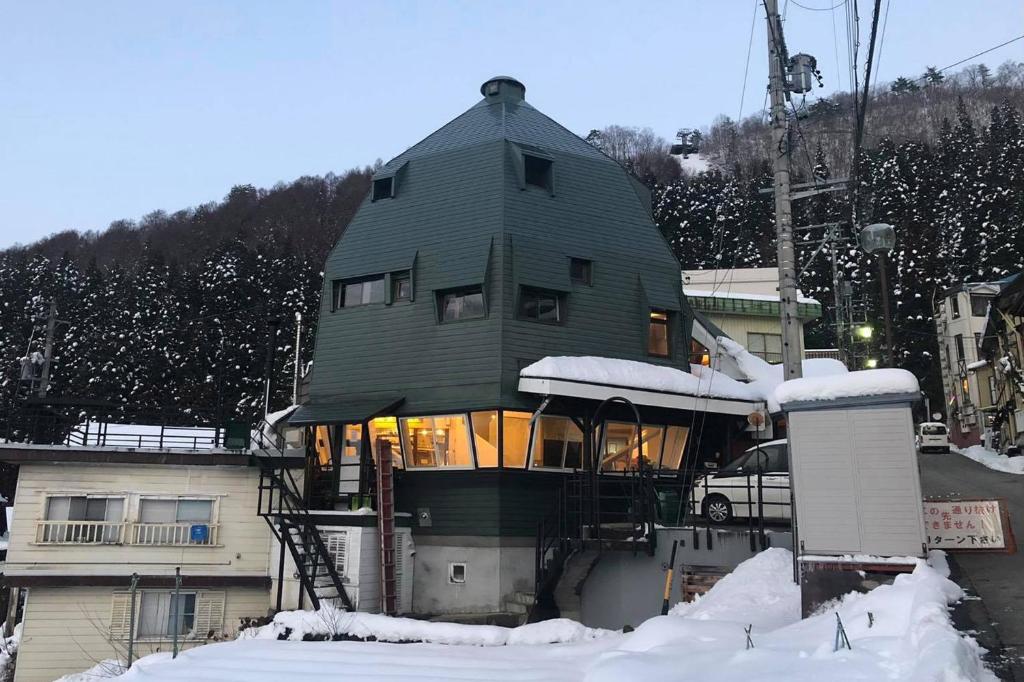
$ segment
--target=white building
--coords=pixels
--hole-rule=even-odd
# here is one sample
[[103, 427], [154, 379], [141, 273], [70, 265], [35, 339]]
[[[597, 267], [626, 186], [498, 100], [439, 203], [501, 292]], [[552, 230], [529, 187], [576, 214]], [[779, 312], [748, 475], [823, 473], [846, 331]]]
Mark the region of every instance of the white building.
[[[682, 271], [684, 292], [692, 307], [731, 338], [744, 346], [750, 353], [771, 363], [782, 363], [782, 334], [779, 309], [778, 272], [777, 268], [733, 268], [735, 269], [692, 270]], [[821, 316], [822, 308], [818, 301], [798, 294], [798, 322], [802, 346], [801, 357], [804, 353], [803, 340], [805, 324]], [[692, 361], [701, 365], [703, 350], [697, 347]]]

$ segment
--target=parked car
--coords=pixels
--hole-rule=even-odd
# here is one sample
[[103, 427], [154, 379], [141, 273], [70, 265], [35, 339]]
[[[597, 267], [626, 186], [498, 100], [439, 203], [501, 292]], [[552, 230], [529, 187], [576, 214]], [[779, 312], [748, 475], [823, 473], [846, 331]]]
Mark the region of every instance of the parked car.
[[783, 439], [763, 443], [748, 450], [737, 459], [718, 471], [698, 479], [694, 483], [693, 498], [694, 508], [699, 510], [704, 518], [715, 524], [723, 524], [734, 518], [757, 517], [762, 509], [764, 519], [787, 520], [791, 518], [790, 499], [790, 488], [787, 441]]
[[948, 438], [948, 430], [945, 424], [938, 422], [923, 422], [918, 425], [916, 439], [918, 450], [923, 453], [928, 452], [937, 452], [950, 453], [950, 444]]

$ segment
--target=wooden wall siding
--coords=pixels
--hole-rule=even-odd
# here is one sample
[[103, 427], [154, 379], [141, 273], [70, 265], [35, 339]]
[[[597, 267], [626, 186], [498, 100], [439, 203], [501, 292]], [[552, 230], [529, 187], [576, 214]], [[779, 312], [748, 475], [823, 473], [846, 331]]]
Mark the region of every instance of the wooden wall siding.
[[[48, 682], [67, 674], [84, 671], [103, 659], [126, 658], [125, 642], [111, 642], [108, 636], [113, 588], [32, 588], [28, 596], [22, 639], [18, 654], [15, 682]], [[239, 588], [224, 588], [225, 598], [224, 633], [230, 639], [237, 633], [240, 618], [265, 616], [271, 603], [266, 590]], [[137, 658], [160, 651], [171, 651], [171, 642], [139, 642], [135, 649]], [[195, 646], [200, 642], [184, 643], [183, 649]]]
[[[151, 575], [173, 575], [175, 566], [182, 566], [182, 573], [195, 575], [210, 574], [230, 576], [268, 576], [272, 548], [270, 532], [264, 520], [257, 515], [258, 471], [248, 467], [195, 467], [148, 465], [83, 465], [23, 464], [20, 469], [14, 508], [17, 521], [13, 524], [6, 568], [7, 575], [129, 575], [136, 571]], [[128, 495], [127, 518], [129, 523], [138, 519], [138, 495], [167, 495], [219, 496], [218, 533], [219, 546], [162, 546], [68, 544], [36, 545], [36, 522], [45, 518], [46, 496], [60, 494], [106, 494]]]
[[429, 509], [432, 525], [424, 528], [414, 521], [413, 533], [431, 535], [505, 536], [536, 536], [537, 523], [552, 509], [563, 476], [538, 472], [517, 472], [477, 471], [473, 472], [430, 472], [416, 473], [404, 472], [396, 486], [396, 498], [399, 510], [415, 514], [422, 508]]
[[[388, 164], [387, 169], [404, 164], [396, 199], [366, 200], [328, 259], [310, 395], [313, 405], [350, 395], [403, 394], [407, 400], [398, 413], [408, 415], [498, 406], [533, 408], [538, 399], [517, 393], [520, 366], [548, 355], [596, 355], [646, 361], [646, 311], [640, 277], [663, 298], [682, 298], [679, 265], [623, 168], [528, 104], [501, 102], [477, 105]], [[331, 280], [401, 267], [415, 251], [414, 301], [331, 311]], [[486, 287], [487, 318], [439, 325], [433, 290], [479, 278], [481, 243], [490, 242]], [[565, 323], [551, 326], [516, 319], [518, 284], [567, 288]], [[554, 194], [537, 186], [521, 189], [515, 170], [516, 146], [537, 150], [553, 160]], [[673, 358], [652, 361], [687, 369], [690, 308], [681, 300], [682, 318], [674, 327]], [[593, 286], [568, 284], [568, 257], [593, 259]]]
[[[781, 334], [781, 321], [777, 318], [751, 315], [751, 316], [708, 314], [709, 319], [731, 338], [747, 347], [749, 342], [747, 336], [748, 332], [767, 334]], [[798, 321], [799, 334], [802, 346], [804, 345], [803, 334], [804, 323]]]

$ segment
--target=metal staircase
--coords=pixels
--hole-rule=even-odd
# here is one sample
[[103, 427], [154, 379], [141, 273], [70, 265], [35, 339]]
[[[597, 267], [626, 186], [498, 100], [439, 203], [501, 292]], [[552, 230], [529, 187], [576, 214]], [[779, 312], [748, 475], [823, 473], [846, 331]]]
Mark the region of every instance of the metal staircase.
[[258, 513], [267, 523], [277, 541], [287, 548], [294, 562], [302, 588], [300, 595], [300, 609], [302, 605], [302, 595], [307, 595], [314, 609], [318, 610], [325, 601], [350, 611], [354, 609], [337, 569], [335, 558], [331, 555], [315, 522], [311, 517], [290, 469], [284, 463], [284, 454], [278, 443], [270, 443], [261, 424], [253, 443], [253, 456], [260, 468]]
[[648, 466], [621, 474], [603, 475], [587, 471], [567, 476], [551, 513], [539, 523], [535, 549], [535, 602], [528, 619], [532, 622], [557, 613], [568, 613], [568, 617], [578, 617], [583, 584], [605, 551], [630, 551], [635, 555], [642, 551], [652, 557], [656, 551], [656, 491], [652, 472]]

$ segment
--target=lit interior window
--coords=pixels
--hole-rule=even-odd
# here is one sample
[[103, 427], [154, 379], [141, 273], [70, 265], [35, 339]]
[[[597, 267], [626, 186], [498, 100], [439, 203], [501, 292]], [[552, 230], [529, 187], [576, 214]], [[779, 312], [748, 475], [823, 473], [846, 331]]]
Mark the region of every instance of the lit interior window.
[[386, 442], [390, 447], [393, 465], [397, 468], [403, 468], [403, 461], [397, 419], [396, 417], [379, 417], [369, 421], [369, 432], [374, 460], [377, 461], [377, 454], [382, 444]]
[[[602, 453], [602, 469], [606, 471], [623, 471], [634, 470], [640, 467], [636, 441], [637, 431], [635, 424], [619, 422], [607, 422], [605, 426]], [[643, 425], [641, 431], [642, 445], [641, 449], [642, 455], [648, 466], [658, 468], [660, 463], [662, 446], [664, 439], [664, 428], [660, 426]]]
[[446, 415], [430, 417], [414, 417], [400, 419], [405, 456], [405, 464], [407, 468], [470, 468], [474, 464], [470, 448], [468, 423], [465, 415]]
[[648, 354], [652, 356], [661, 357], [669, 357], [669, 317], [667, 312], [655, 310], [650, 311], [648, 343]]

